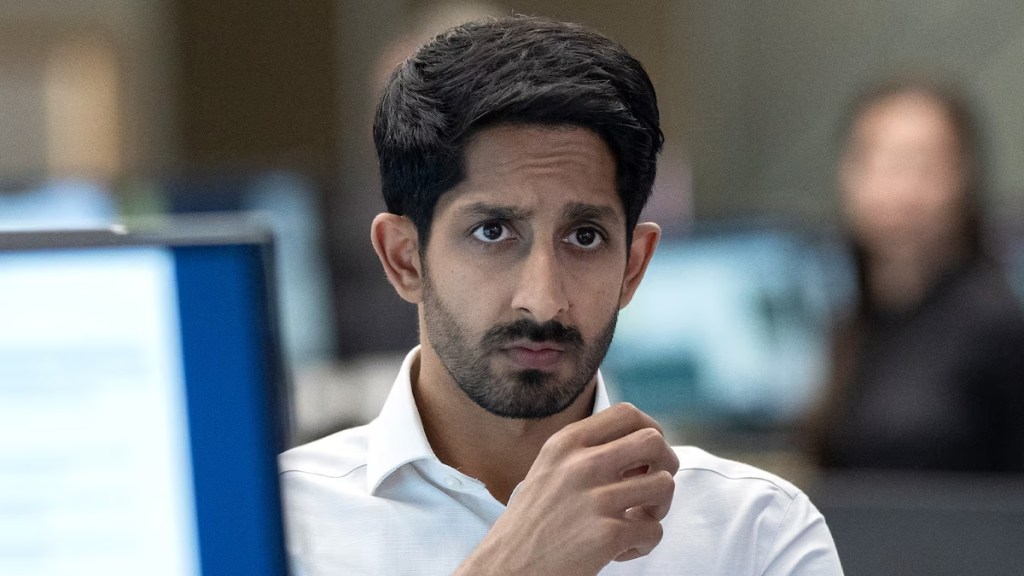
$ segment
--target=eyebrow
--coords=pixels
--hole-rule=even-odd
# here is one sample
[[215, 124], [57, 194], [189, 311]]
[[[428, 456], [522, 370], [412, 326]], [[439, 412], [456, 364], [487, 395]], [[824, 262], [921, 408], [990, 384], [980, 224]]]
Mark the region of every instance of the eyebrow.
[[[464, 218], [480, 218], [509, 221], [523, 220], [528, 219], [534, 215], [534, 211], [511, 206], [480, 202], [476, 202], [463, 207], [458, 210], [458, 216]], [[573, 202], [563, 208], [561, 216], [564, 221], [609, 221], [614, 224], [622, 220], [614, 208], [607, 206], [603, 206], [578, 202]]]
[[621, 221], [619, 214], [611, 207], [575, 202], [565, 207], [562, 212], [562, 216], [565, 220], [572, 221], [590, 220], [593, 221], [610, 221], [614, 223]]
[[511, 206], [477, 202], [458, 209], [458, 214], [463, 217], [482, 218], [511, 221], [527, 219], [533, 215], [533, 211], [526, 210]]

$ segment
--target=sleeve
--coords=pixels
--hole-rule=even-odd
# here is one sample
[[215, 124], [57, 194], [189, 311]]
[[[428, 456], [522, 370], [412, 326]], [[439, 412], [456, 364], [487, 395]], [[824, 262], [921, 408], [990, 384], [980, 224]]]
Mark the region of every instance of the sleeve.
[[824, 518], [805, 494], [799, 491], [790, 504], [775, 534], [765, 561], [765, 567], [760, 573], [764, 576], [842, 576], [843, 572], [837, 550]]

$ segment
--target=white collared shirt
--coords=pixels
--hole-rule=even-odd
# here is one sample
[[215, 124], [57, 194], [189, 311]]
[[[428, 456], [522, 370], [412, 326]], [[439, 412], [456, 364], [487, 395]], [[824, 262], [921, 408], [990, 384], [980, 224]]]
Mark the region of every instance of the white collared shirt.
[[[346, 430], [285, 452], [279, 460], [290, 558], [295, 576], [374, 574], [451, 574], [475, 548], [506, 507], [493, 498], [482, 483], [438, 461], [426, 438], [413, 396], [410, 372], [418, 357], [418, 347], [408, 354], [379, 416], [367, 425]], [[823, 518], [802, 492], [784, 480], [755, 468], [715, 457], [694, 447], [676, 447], [681, 464], [671, 511], [663, 522], [664, 538], [650, 555], [629, 562], [608, 564], [600, 575], [685, 574], [708, 576], [778, 575], [829, 576], [842, 574], [835, 547]], [[594, 412], [610, 406], [605, 387], [598, 373]]]

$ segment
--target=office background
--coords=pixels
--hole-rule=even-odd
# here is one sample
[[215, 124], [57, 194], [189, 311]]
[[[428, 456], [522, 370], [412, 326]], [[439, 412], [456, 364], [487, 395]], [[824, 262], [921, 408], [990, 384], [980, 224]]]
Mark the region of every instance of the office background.
[[[838, 7], [805, 0], [708, 2], [642, 0], [638, 2], [521, 1], [509, 6], [387, 0], [375, 2], [313, 0], [301, 3], [164, 0], [117, 1], [108, 0], [55, 1], [3, 0], [0, 6], [0, 175], [7, 182], [71, 175], [112, 180], [120, 190], [134, 191], [173, 176], [208, 180], [218, 175], [288, 169], [309, 178], [318, 204], [336, 307], [337, 352], [344, 354], [395, 349], [411, 342], [409, 311], [380, 295], [388, 293], [366, 240], [369, 220], [379, 209], [368, 128], [373, 98], [386, 67], [435, 28], [465, 16], [508, 13], [513, 9], [588, 22], [625, 44], [646, 64], [659, 90], [667, 143], [653, 208], [671, 231], [692, 221], [765, 215], [814, 224], [836, 222], [834, 167], [838, 123], [845, 103], [866, 82], [892, 70], [923, 68], [947, 73], [968, 86], [988, 122], [993, 177], [987, 207], [999, 224], [1014, 225], [1024, 213], [1024, 109], [1019, 105], [1024, 83], [1024, 11], [1015, 0], [882, 2], [873, 0]], [[352, 333], [371, 319], [391, 323], [403, 329]]]
[[[0, 220], [30, 213], [25, 194], [46, 200], [82, 198], [91, 223], [156, 213], [257, 209], [271, 212], [281, 237], [285, 310], [301, 438], [311, 438], [372, 416], [394, 374], [395, 363], [416, 339], [414, 311], [390, 290], [368, 241], [370, 219], [382, 209], [369, 128], [375, 97], [387, 69], [433, 32], [463, 19], [518, 11], [589, 23], [622, 43], [647, 66], [659, 93], [666, 147], [648, 215], [666, 228], [667, 247], [685, 251], [694, 232], [703, 240], [725, 237], [741, 242], [747, 232], [759, 246], [777, 246], [758, 262], [782, 262], [809, 238], [824, 241], [813, 256], [826, 255], [839, 223], [835, 165], [844, 106], [868, 81], [898, 70], [936, 71], [964, 85], [983, 117], [990, 171], [984, 211], [1008, 262], [1024, 261], [1024, 9], [1018, 0], [927, 0], [824, 3], [807, 0], [704, 2], [692, 0], [526, 0], [486, 3], [397, 0], [307, 0], [302, 2], [173, 0], [0, 0]], [[842, 300], [843, 272], [825, 268], [820, 282], [798, 294], [805, 320], [779, 360], [807, 366], [801, 377], [809, 381], [822, 369], [810, 360], [820, 349], [800, 343], [800, 335], [823, 333], [821, 322]], [[746, 422], [723, 441], [721, 431], [684, 430], [685, 440], [704, 441], [798, 479], [812, 476], [790, 457], [783, 440]], [[789, 302], [794, 290], [770, 286], [776, 302]], [[679, 254], [681, 269], [693, 262], [693, 253]], [[1018, 505], [995, 499], [1003, 511]], [[751, 358], [765, 351], [753, 342]]]

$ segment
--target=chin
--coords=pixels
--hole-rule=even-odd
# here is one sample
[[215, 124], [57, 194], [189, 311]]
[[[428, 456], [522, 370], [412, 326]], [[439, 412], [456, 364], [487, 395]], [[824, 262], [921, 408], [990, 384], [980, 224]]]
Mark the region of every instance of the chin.
[[566, 389], [567, 385], [565, 380], [559, 379], [557, 375], [539, 370], [523, 370], [517, 372], [510, 378], [503, 379], [505, 391], [500, 399], [491, 394], [486, 398], [474, 399], [481, 407], [493, 414], [506, 418], [536, 420], [547, 418], [563, 412], [571, 406], [587, 388], [588, 379], [581, 385], [572, 389]]

